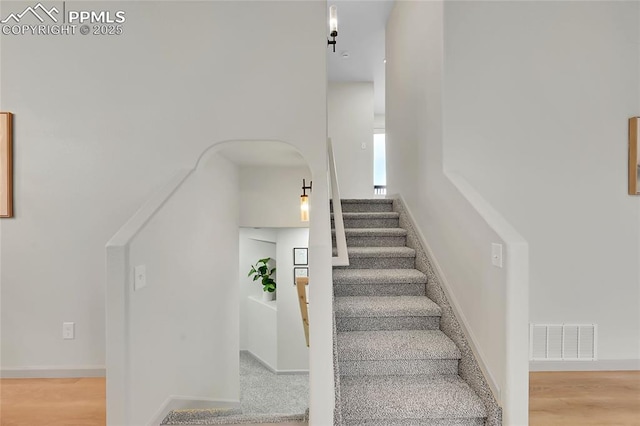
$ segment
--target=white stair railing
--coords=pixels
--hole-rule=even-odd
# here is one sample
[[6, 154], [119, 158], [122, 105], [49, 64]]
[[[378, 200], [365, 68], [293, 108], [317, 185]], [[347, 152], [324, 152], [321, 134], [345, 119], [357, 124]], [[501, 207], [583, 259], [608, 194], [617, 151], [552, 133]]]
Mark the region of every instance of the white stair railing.
[[332, 262], [333, 266], [349, 266], [349, 261], [344, 224], [342, 213], [341, 201], [336, 169], [334, 152], [331, 139], [329, 137], [327, 147], [328, 145], [329, 173], [330, 195], [333, 206], [333, 214], [336, 239], [337, 256], [332, 256]]

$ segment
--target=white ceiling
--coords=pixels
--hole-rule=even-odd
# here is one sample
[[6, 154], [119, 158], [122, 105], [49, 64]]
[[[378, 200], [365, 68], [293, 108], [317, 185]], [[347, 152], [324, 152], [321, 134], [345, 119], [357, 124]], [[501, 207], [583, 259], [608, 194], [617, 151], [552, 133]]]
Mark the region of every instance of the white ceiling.
[[[329, 81], [343, 82], [350, 81], [374, 81], [375, 114], [384, 114], [385, 108], [384, 100], [385, 90], [384, 58], [385, 54], [385, 30], [387, 21], [393, 5], [393, 0], [328, 0], [328, 7], [333, 5], [337, 6], [338, 21], [338, 33], [336, 49], [336, 53], [332, 52], [331, 46], [328, 46], [328, 69]], [[349, 59], [342, 58], [343, 52], [349, 52]]]
[[307, 166], [307, 163], [299, 152], [291, 146], [282, 142], [274, 141], [234, 141], [223, 146], [218, 153], [239, 166], [259, 166], [282, 167], [298, 167]]

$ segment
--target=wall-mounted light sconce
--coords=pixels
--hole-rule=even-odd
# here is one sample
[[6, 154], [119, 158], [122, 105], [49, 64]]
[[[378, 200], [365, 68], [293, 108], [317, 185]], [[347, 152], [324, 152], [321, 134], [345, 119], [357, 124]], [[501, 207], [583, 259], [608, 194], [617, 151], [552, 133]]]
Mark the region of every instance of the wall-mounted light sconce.
[[329, 7], [329, 23], [330, 35], [332, 38], [332, 40], [327, 40], [328, 45], [333, 45], [333, 51], [335, 54], [336, 43], [337, 45], [336, 38], [338, 34], [337, 7], [334, 5]]
[[312, 191], [312, 181], [310, 181], [310, 185], [306, 187], [306, 182], [304, 178], [302, 187], [303, 193], [301, 196], [300, 206], [301, 212], [301, 222], [309, 222], [309, 197], [306, 193], [306, 190]]

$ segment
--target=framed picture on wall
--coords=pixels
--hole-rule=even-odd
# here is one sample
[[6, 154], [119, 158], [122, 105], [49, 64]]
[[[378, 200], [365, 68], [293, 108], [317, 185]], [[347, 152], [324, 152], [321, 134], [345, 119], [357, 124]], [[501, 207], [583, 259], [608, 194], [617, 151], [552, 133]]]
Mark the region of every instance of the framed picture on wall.
[[295, 267], [294, 270], [294, 286], [296, 285], [297, 279], [298, 278], [304, 277], [308, 277], [308, 267]]
[[293, 249], [294, 259], [294, 265], [308, 265], [308, 248], [295, 248]]
[[12, 128], [13, 114], [6, 112], [0, 112], [0, 217], [6, 218], [13, 217], [13, 174], [12, 151]]

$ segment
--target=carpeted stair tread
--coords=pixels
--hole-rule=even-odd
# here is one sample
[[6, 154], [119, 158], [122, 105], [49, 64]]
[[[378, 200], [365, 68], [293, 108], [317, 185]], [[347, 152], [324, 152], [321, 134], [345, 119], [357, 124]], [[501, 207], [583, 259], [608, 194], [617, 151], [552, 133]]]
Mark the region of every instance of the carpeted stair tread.
[[444, 376], [417, 376], [341, 376], [341, 394], [343, 413], [343, 418], [346, 422], [367, 420], [379, 421], [375, 424], [391, 424], [395, 420], [420, 420], [424, 422], [415, 424], [430, 424], [429, 419], [478, 419], [486, 416], [486, 409], [479, 398], [459, 376], [450, 375]]
[[345, 204], [385, 204], [392, 205], [393, 203], [393, 199], [375, 198], [377, 199], [341, 199], [341, 203], [344, 205]]
[[[396, 212], [343, 212], [343, 219], [362, 219], [360, 220], [367, 219], [397, 219], [401, 216]], [[334, 219], [334, 213], [331, 213], [331, 219]]]
[[339, 361], [374, 360], [419, 360], [460, 359], [460, 352], [455, 343], [439, 330], [385, 330], [381, 331], [359, 331], [339, 332], [337, 337], [338, 357]]
[[[392, 236], [396, 237], [398, 236], [402, 237], [407, 235], [407, 231], [401, 228], [345, 228], [345, 234], [347, 237], [352, 236], [358, 236], [379, 237]], [[331, 233], [335, 235], [335, 229], [333, 229]]]
[[427, 276], [423, 273], [415, 269], [333, 269], [333, 278], [334, 284], [423, 284], [427, 284]]
[[[389, 199], [343, 199], [341, 202], [342, 212], [367, 212], [371, 211], [380, 212], [389, 212], [393, 211], [393, 200]], [[333, 211], [333, 202], [330, 205], [330, 210]]]
[[[350, 259], [355, 258], [415, 258], [415, 250], [407, 247], [348, 247], [347, 249], [348, 255]], [[334, 249], [332, 254], [337, 255], [337, 250]]]
[[423, 296], [392, 296], [384, 297], [362, 296], [335, 297], [334, 304], [335, 311], [338, 318], [358, 317], [381, 317], [420, 316], [441, 316], [441, 308], [427, 297]]

